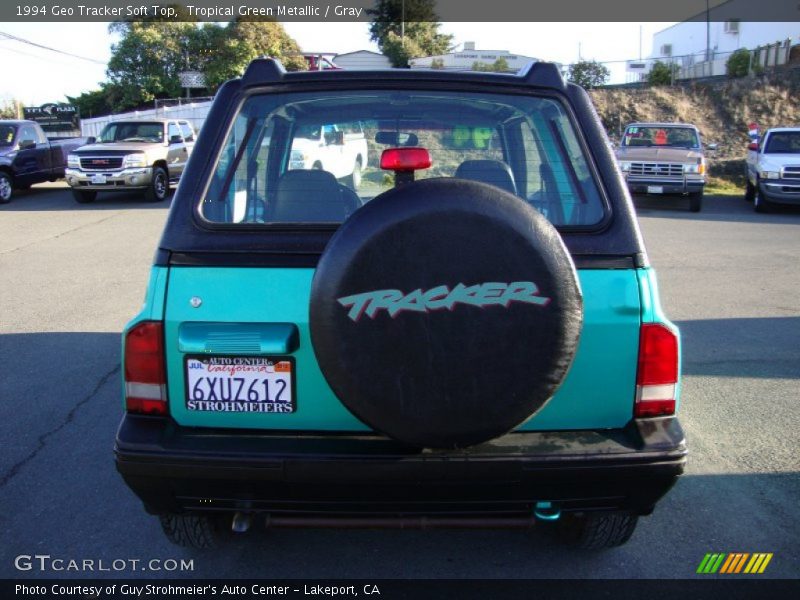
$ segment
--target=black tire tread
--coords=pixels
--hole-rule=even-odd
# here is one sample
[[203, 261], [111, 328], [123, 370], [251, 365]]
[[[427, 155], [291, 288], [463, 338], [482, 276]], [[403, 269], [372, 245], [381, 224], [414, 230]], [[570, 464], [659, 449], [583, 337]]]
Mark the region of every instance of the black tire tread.
[[85, 191], [76, 189], [72, 189], [72, 194], [75, 201], [81, 204], [87, 204], [92, 202], [96, 199], [97, 193], [96, 191]]
[[161, 527], [169, 541], [181, 547], [200, 549], [210, 549], [216, 547], [216, 535], [214, 523], [210, 517], [204, 515], [190, 514], [167, 514], [159, 516]]
[[693, 193], [689, 195], [689, 208], [691, 212], [700, 212], [702, 207], [703, 191], [698, 193]]
[[[158, 165], [153, 168], [153, 180], [145, 191], [144, 196], [145, 200], [149, 202], [159, 202], [164, 200], [168, 197], [170, 190], [168, 171], [163, 167]], [[163, 171], [166, 184], [166, 189], [164, 197], [159, 197], [156, 193], [154, 184], [157, 170]]]
[[568, 516], [564, 525], [567, 533], [567, 540], [585, 550], [598, 550], [616, 547], [625, 544], [631, 537], [638, 522], [638, 516], [625, 513], [598, 513], [578, 516]]

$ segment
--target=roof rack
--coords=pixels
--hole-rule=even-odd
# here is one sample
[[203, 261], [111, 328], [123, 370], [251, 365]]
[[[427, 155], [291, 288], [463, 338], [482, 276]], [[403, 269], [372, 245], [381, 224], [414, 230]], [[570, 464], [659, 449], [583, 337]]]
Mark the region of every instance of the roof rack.
[[[539, 87], [554, 88], [562, 90], [566, 89], [566, 84], [557, 65], [553, 63], [543, 62], [533, 62], [519, 70], [516, 76], [530, 86]], [[253, 60], [246, 69], [242, 78], [242, 84], [246, 87], [281, 82], [284, 78], [286, 71], [279, 60], [272, 58], [265, 57]], [[395, 70], [400, 74], [404, 70]]]
[[247, 68], [242, 78], [243, 85], [248, 86], [269, 83], [273, 83], [281, 81], [286, 73], [285, 69], [279, 60], [272, 58], [259, 58], [252, 61]]

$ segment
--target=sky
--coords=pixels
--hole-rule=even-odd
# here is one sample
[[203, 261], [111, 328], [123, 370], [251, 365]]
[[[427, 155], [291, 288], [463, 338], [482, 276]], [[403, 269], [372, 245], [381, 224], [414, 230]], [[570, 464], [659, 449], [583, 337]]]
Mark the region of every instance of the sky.
[[[108, 33], [108, 23], [92, 22], [70, 23], [0, 23], [0, 32], [60, 51], [56, 52], [0, 36], [0, 63], [3, 67], [3, 76], [0, 80], [0, 105], [17, 100], [28, 106], [63, 101], [66, 95], [75, 96], [98, 88], [98, 84], [105, 80], [105, 66], [110, 56], [115, 37]], [[642, 35], [641, 55], [645, 57], [652, 51], [652, 35], [673, 23], [463, 23], [445, 22], [439, 31], [454, 35], [454, 43], [459, 50], [465, 42], [474, 41], [478, 50], [507, 50], [512, 53], [568, 64], [582, 58], [587, 60], [620, 62], [608, 65], [612, 72], [612, 82], [625, 82], [624, 61], [640, 58], [640, 30]], [[289, 22], [282, 24], [304, 51], [343, 53], [362, 49], [378, 51], [377, 45], [369, 41], [368, 23], [311, 23]]]

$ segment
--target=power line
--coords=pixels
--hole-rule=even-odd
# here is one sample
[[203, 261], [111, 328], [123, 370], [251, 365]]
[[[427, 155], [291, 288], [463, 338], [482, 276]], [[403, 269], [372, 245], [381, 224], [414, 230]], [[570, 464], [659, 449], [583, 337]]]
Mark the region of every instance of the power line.
[[0, 31], [0, 38], [4, 38], [10, 40], [15, 41], [60, 54], [74, 58], [91, 62], [106, 66], [105, 62], [60, 50], [47, 46]]

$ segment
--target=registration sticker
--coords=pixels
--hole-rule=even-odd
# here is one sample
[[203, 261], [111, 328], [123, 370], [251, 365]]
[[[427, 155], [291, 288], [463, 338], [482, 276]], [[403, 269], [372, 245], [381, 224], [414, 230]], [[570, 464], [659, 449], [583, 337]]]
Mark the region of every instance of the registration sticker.
[[289, 357], [222, 356], [189, 356], [185, 362], [186, 384], [186, 408], [191, 411], [206, 412], [278, 413], [291, 413], [296, 410], [294, 358]]
[[647, 192], [653, 194], [663, 194], [663, 186], [647, 186]]

